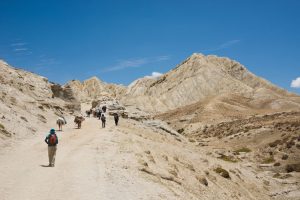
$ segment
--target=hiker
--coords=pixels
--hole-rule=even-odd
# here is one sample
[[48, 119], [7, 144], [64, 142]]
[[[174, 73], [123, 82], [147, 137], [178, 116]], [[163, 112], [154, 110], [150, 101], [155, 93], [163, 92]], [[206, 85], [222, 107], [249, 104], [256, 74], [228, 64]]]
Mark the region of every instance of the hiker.
[[102, 110], [105, 114], [106, 112], [107, 106], [106, 108], [105, 104], [102, 108]]
[[79, 130], [81, 127], [81, 125], [84, 120], [85, 120], [84, 117], [80, 116], [76, 116], [74, 120], [74, 121], [77, 125]]
[[105, 113], [103, 113], [101, 114], [102, 128], [105, 128], [106, 118]]
[[66, 119], [62, 116], [58, 118], [56, 122], [59, 128], [59, 131], [62, 131], [62, 126], [66, 124], [67, 124]]
[[118, 124], [119, 119], [119, 115], [116, 113], [114, 113], [114, 119], [116, 127]]
[[87, 117], [90, 117], [90, 111], [88, 110], [86, 111]]
[[100, 109], [98, 109], [97, 116], [100, 121], [100, 119], [102, 113]]
[[45, 139], [45, 141], [48, 145], [48, 151], [49, 163], [49, 167], [54, 167], [55, 165], [55, 159], [57, 147], [58, 142], [58, 138], [56, 134], [55, 133], [55, 129], [51, 129], [50, 132], [50, 133]]

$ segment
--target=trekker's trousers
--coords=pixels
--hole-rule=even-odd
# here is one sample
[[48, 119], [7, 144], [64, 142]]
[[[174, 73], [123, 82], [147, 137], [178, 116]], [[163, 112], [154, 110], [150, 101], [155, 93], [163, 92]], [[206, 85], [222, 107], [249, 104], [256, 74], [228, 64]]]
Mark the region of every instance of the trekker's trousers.
[[55, 158], [56, 154], [57, 146], [48, 146], [48, 151], [49, 161], [49, 165], [53, 165], [54, 167], [55, 163]]

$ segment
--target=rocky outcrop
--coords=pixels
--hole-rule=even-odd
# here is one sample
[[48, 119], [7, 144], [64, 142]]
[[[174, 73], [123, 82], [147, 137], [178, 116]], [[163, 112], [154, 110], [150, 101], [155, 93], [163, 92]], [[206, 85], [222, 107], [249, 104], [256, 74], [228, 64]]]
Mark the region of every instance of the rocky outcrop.
[[58, 116], [76, 112], [76, 111], [80, 110], [80, 105], [78, 101], [76, 101], [67, 89], [63, 88], [56, 84], [50, 83], [47, 78], [19, 69], [11, 67], [3, 61], [0, 61], [0, 121], [1, 127], [0, 139], [9, 136], [18, 138], [34, 134], [43, 128], [44, 129], [49, 120], [54, 119]]
[[75, 80], [72, 81], [67, 83], [64, 87], [65, 88], [70, 88], [79, 101], [84, 102], [90, 102], [94, 100], [98, 100], [105, 97], [111, 98], [120, 99], [125, 92], [126, 92], [126, 88], [124, 86], [113, 84], [108, 84], [102, 81], [96, 77], [93, 77], [89, 79], [82, 82]]

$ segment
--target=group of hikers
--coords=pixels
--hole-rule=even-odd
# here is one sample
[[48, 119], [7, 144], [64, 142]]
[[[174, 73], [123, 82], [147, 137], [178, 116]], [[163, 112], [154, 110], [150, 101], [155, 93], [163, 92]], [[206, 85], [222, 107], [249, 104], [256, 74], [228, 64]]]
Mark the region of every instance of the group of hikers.
[[[49, 168], [50, 167], [54, 167], [55, 165], [56, 149], [57, 151], [58, 138], [55, 129], [52, 128], [47, 136], [46, 135], [45, 141], [48, 145]], [[106, 120], [106, 113], [107, 109], [105, 105], [100, 109], [93, 110], [91, 109], [87, 111], [86, 112], [88, 118], [91, 114], [95, 117], [102, 121], [102, 128], [105, 128]], [[56, 122], [58, 126], [58, 131], [62, 131], [62, 126], [66, 124], [68, 124], [67, 123], [66, 119], [62, 116], [58, 118]], [[75, 116], [74, 122], [77, 124], [79, 130], [81, 127], [82, 122], [86, 119], [82, 116]], [[117, 126], [119, 121], [119, 116], [117, 113], [113, 113], [115, 125]]]

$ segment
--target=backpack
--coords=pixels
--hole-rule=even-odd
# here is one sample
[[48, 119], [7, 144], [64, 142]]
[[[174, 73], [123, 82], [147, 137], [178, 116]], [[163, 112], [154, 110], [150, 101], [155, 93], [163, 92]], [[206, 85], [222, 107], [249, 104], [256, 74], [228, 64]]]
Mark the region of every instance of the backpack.
[[67, 122], [65, 118], [63, 117], [62, 117], [66, 126]]
[[105, 121], [106, 119], [105, 115], [103, 113], [101, 116], [101, 120]]
[[51, 145], [56, 145], [57, 141], [57, 136], [55, 134], [51, 134], [49, 137], [48, 144]]

